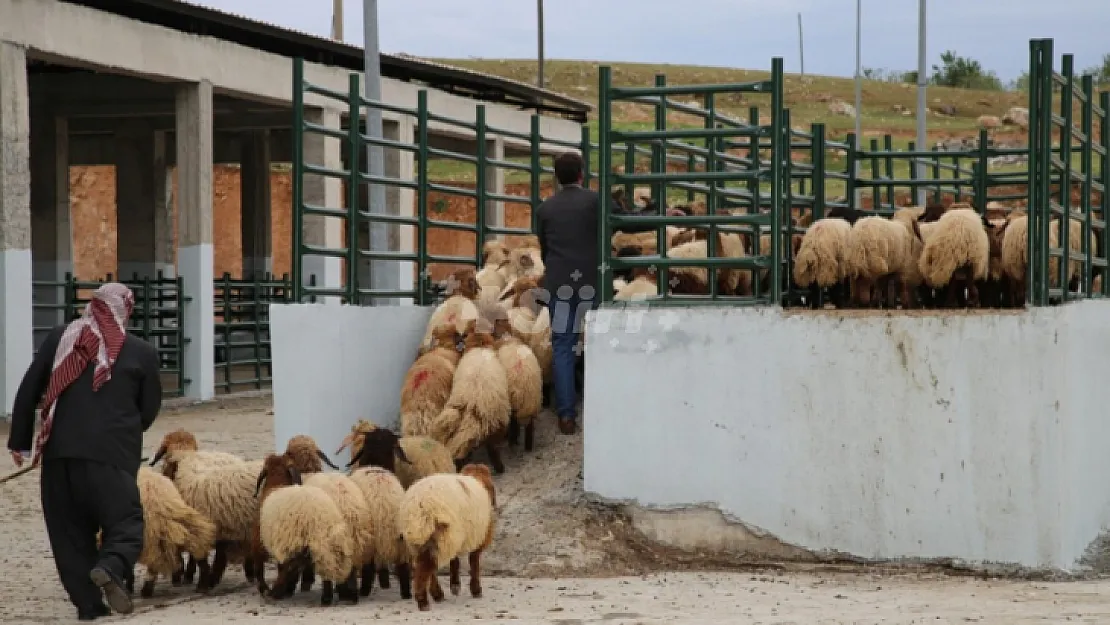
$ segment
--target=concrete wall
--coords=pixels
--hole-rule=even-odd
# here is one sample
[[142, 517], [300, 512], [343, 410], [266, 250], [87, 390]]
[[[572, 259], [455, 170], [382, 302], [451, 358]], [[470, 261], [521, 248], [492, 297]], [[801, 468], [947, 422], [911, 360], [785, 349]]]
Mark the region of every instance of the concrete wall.
[[[400, 392], [406, 372], [412, 363], [432, 310], [428, 307], [369, 307], [316, 304], [276, 304], [270, 306], [273, 364], [275, 450], [282, 449], [294, 434], [308, 434], [314, 437], [325, 452], [332, 454], [357, 418], [364, 418], [380, 425], [397, 426], [400, 403]], [[336, 463], [348, 461], [332, 455]]]
[[[785, 315], [776, 309], [601, 310], [590, 322], [586, 346], [585, 445], [585, 489], [595, 495], [658, 509], [709, 507], [755, 531], [811, 551], [833, 550], [867, 558], [957, 558], [972, 562], [1069, 569], [1110, 522], [1110, 464], [1106, 385], [1110, 368], [1110, 302], [1089, 301], [1013, 314], [906, 316]], [[683, 528], [688, 544], [703, 532], [724, 536], [719, 527], [702, 527], [695, 518]], [[669, 529], [655, 521], [654, 529], [675, 535], [673, 518]]]

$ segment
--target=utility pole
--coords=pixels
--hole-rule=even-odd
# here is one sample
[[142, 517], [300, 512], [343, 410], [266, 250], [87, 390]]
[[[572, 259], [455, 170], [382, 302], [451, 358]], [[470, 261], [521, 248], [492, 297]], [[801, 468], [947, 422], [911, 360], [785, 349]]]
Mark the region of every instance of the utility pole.
[[799, 46], [800, 70], [800, 75], [805, 76], [804, 63], [804, 51], [803, 36], [802, 15], [800, 11], [797, 15], [798, 28]]
[[[926, 41], [926, 0], [919, 0], [918, 66], [917, 79], [916, 141], [918, 150], [927, 150], [926, 94], [927, 90], [926, 59], [927, 50]], [[916, 191], [916, 205], [924, 206], [926, 199], [926, 190], [919, 186]], [[921, 172], [920, 165], [915, 171]]]
[[331, 30], [331, 38], [337, 41], [343, 41], [343, 6], [344, 0], [333, 0], [333, 10]]
[[[855, 70], [855, 135], [856, 145], [851, 148], [856, 149], [862, 141], [861, 124], [862, 90], [861, 55], [861, 0], [856, 0], [856, 46], [855, 59], [856, 63]], [[857, 188], [853, 204], [857, 209], [861, 206], [862, 190]], [[858, 176], [860, 166], [859, 159], [855, 160], [855, 171], [851, 172], [853, 176]]]
[[[382, 102], [380, 66], [380, 54], [377, 0], [363, 0], [365, 95], [366, 100]], [[387, 271], [392, 267], [389, 261], [370, 260], [370, 283], [371, 289], [386, 290], [395, 290], [399, 289], [400, 273]], [[398, 228], [384, 223], [368, 223], [369, 250], [374, 252], [395, 251], [390, 239], [399, 238]], [[368, 186], [369, 214], [387, 214], [386, 189], [382, 184], [370, 182]], [[367, 145], [367, 173], [371, 176], [384, 177], [384, 149], [379, 145]], [[365, 107], [366, 137], [383, 139], [382, 109], [374, 107]], [[386, 305], [398, 305], [400, 301], [394, 298], [381, 298], [379, 302]], [[349, 122], [355, 126], [360, 122], [356, 117]], [[359, 259], [354, 260], [359, 263], [366, 262]]]
[[545, 64], [544, 45], [544, 0], [537, 0], [538, 41], [538, 79], [537, 86], [542, 89], [545, 88], [545, 81], [544, 68]]

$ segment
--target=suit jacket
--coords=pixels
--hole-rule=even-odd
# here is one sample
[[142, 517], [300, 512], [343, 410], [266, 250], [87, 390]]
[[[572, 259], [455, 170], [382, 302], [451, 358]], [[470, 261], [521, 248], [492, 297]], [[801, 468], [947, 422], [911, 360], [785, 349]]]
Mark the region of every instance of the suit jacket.
[[[112, 369], [112, 376], [97, 392], [93, 392], [94, 363], [90, 363], [79, 377], [61, 393], [56, 403], [52, 430], [44, 449], [43, 460], [62, 458], [92, 460], [114, 466], [131, 474], [137, 474], [141, 459], [143, 433], [152, 425], [160, 409], [162, 398], [158, 351], [151, 344], [129, 333]], [[36, 409], [44, 395], [50, 378], [54, 357], [65, 326], [59, 326], [48, 334], [24, 376], [14, 399], [8, 448], [14, 451], [31, 451], [35, 431]]]
[[542, 259], [545, 266], [544, 288], [556, 299], [559, 287], [569, 285], [577, 296], [582, 287], [588, 285], [592, 287], [595, 300], [597, 296], [597, 280], [600, 261], [598, 254], [599, 197], [597, 192], [574, 185], [564, 187], [554, 195], [541, 203], [537, 210], [537, 235], [540, 241]]

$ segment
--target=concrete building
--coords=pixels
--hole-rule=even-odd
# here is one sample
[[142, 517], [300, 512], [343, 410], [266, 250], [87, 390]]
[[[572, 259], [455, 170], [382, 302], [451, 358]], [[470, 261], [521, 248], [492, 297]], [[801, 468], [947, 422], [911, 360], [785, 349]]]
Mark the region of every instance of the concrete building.
[[[120, 3], [85, 0], [11, 0], [0, 3], [0, 413], [7, 414], [34, 348], [33, 327], [45, 328], [62, 321], [62, 312], [32, 306], [58, 300], [58, 288], [33, 289], [32, 280], [59, 281], [73, 266], [72, 233], [67, 168], [72, 165], [114, 164], [117, 169], [118, 275], [181, 276], [187, 301], [183, 310], [185, 396], [204, 400], [214, 395], [212, 164], [242, 163], [244, 273], [266, 271], [270, 266], [269, 163], [290, 160], [292, 129], [292, 58], [305, 58], [305, 80], [342, 93], [348, 89], [348, 76], [363, 69], [362, 49], [175, 0], [136, 0]], [[543, 136], [563, 141], [578, 141], [588, 104], [513, 81], [403, 57], [381, 55], [383, 101], [414, 108], [419, 89], [428, 89], [430, 109], [440, 115], [473, 122], [476, 105], [485, 101], [488, 124], [508, 131], [528, 133], [533, 111], [540, 111]], [[343, 104], [310, 94], [305, 101], [307, 120], [338, 128], [343, 122]], [[462, 152], [473, 152], [473, 132], [430, 122], [431, 144]], [[341, 207], [339, 180], [305, 178], [305, 203]], [[340, 222], [319, 217], [305, 223], [305, 242], [342, 248]], [[344, 161], [339, 141], [306, 136], [307, 161], [338, 166]], [[412, 143], [416, 126], [410, 117], [384, 114], [385, 137]], [[497, 137], [486, 146], [492, 158], [528, 154], [529, 144], [514, 139]], [[387, 150], [386, 172], [404, 176], [414, 170], [411, 153]], [[339, 263], [333, 260], [305, 270], [324, 284], [338, 283]], [[399, 191], [387, 198], [403, 214], [413, 208], [411, 191]], [[177, 216], [170, 201], [167, 167], [176, 166], [178, 179]], [[495, 176], [485, 182], [496, 192], [503, 178]]]

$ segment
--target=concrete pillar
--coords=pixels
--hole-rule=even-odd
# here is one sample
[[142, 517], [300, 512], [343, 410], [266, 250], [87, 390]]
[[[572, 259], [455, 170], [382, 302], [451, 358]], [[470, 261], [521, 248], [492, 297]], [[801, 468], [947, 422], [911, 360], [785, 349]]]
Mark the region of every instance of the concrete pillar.
[[269, 132], [264, 129], [247, 133], [243, 135], [241, 165], [241, 228], [243, 263], [242, 274], [243, 279], [252, 279], [256, 274], [260, 276], [272, 272], [272, 235]]
[[[499, 194], [505, 194], [505, 169], [500, 167], [487, 167], [484, 178], [486, 191]], [[506, 223], [505, 218], [505, 202], [497, 200], [491, 200], [486, 202], [486, 226], [504, 227]], [[486, 141], [486, 158], [505, 161], [505, 144], [503, 138], [497, 138]], [[500, 236], [495, 238], [504, 238]]]
[[[317, 216], [305, 216], [303, 224], [293, 224], [303, 228], [303, 240], [305, 244], [336, 250], [346, 247], [343, 238], [343, 223], [342, 219]], [[303, 193], [305, 204], [339, 209], [343, 206], [341, 181], [336, 178], [308, 174], [303, 177]], [[304, 135], [304, 155], [306, 163], [318, 165], [329, 169], [342, 170], [342, 143], [337, 139], [313, 133]], [[341, 259], [321, 256], [305, 256], [303, 264], [304, 285], [308, 285], [311, 276], [315, 275], [317, 287], [340, 289], [343, 283]], [[305, 120], [338, 130], [341, 126], [340, 112], [334, 110], [306, 109]], [[335, 297], [320, 297], [317, 302], [338, 304], [340, 300]]]
[[190, 380], [185, 389], [185, 396], [199, 401], [214, 397], [214, 315], [213, 232], [213, 96], [211, 83], [203, 79], [200, 83], [179, 86], [176, 96], [176, 158], [178, 182], [178, 272], [182, 279], [186, 299], [182, 319], [186, 340], [183, 365], [185, 377]]
[[32, 358], [32, 270], [30, 196], [31, 185], [30, 166], [30, 131], [29, 98], [25, 48], [0, 41], [0, 414], [10, 414], [17, 388]]
[[171, 161], [169, 151], [169, 133], [165, 131], [156, 131], [153, 136], [154, 146], [153, 186], [154, 246], [155, 271], [161, 271], [164, 277], [171, 279], [177, 277], [174, 223], [173, 176], [170, 165]]
[[122, 280], [155, 278], [157, 274], [155, 254], [155, 147], [154, 132], [148, 124], [140, 120], [133, 120], [122, 126], [115, 137], [117, 248], [117, 277]]
[[[408, 151], [383, 147], [384, 165], [384, 176], [399, 180], [413, 180], [415, 172], [415, 155]], [[415, 217], [415, 191], [397, 186], [385, 186], [386, 214]], [[389, 249], [411, 254], [415, 249], [416, 231], [414, 226], [388, 225], [387, 230]], [[383, 120], [383, 134], [386, 139], [409, 144], [415, 143], [415, 122], [408, 117], [398, 121]], [[412, 290], [416, 282], [415, 262], [390, 262], [385, 264], [387, 270], [397, 272], [397, 279], [392, 280], [398, 290]], [[359, 285], [365, 288], [370, 286], [370, 260], [362, 259], [359, 269]], [[414, 305], [413, 298], [377, 298], [377, 305]], [[359, 239], [360, 249], [370, 249], [369, 223], [361, 224]], [[364, 208], [369, 206], [369, 185], [364, 185], [360, 191], [360, 200]], [[368, 171], [366, 159], [360, 161], [360, 168], [364, 173]]]
[[65, 309], [49, 307], [64, 305], [66, 289], [63, 285], [67, 274], [73, 272], [73, 245], [69, 190], [69, 157], [68, 124], [66, 118], [54, 115], [47, 109], [32, 117], [31, 134], [31, 227], [33, 270], [33, 281], [47, 285], [33, 287], [32, 299], [35, 305], [48, 307], [34, 309], [33, 322], [35, 327], [34, 344], [36, 350], [50, 328], [66, 322]]

